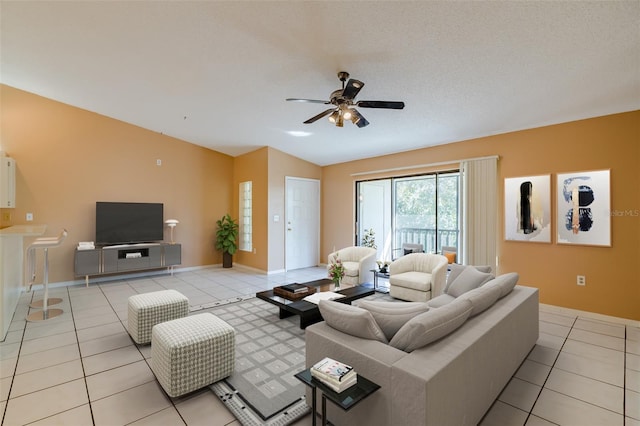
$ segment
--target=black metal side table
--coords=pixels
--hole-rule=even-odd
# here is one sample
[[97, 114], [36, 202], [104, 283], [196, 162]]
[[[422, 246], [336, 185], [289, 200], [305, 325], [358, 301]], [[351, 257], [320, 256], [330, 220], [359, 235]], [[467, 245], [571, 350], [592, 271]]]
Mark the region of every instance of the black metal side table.
[[336, 392], [312, 376], [309, 368], [305, 370], [294, 375], [294, 376], [312, 389], [312, 425], [316, 426], [316, 389], [322, 393], [322, 425], [327, 426], [326, 405], [326, 399], [330, 400], [341, 408], [346, 411], [350, 409], [358, 403], [380, 388], [379, 385], [358, 374], [357, 380], [357, 384], [347, 389], [340, 393]]

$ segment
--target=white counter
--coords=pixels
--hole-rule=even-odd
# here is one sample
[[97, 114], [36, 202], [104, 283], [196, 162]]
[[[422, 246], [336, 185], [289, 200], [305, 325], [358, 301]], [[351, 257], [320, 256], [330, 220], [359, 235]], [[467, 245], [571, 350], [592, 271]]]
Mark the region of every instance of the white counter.
[[0, 317], [0, 340], [4, 340], [13, 316], [15, 312], [20, 294], [23, 290], [24, 282], [24, 237], [37, 237], [43, 235], [46, 230], [46, 225], [18, 225], [0, 229], [0, 306], [2, 310]]

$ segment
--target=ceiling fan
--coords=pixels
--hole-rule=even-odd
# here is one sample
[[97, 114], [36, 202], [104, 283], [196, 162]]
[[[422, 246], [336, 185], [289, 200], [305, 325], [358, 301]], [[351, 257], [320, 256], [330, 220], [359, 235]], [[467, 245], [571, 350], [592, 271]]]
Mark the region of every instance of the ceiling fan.
[[293, 98], [287, 98], [286, 101], [314, 103], [319, 103], [334, 106], [305, 121], [304, 124], [310, 124], [328, 115], [329, 121], [333, 123], [338, 127], [343, 127], [344, 120], [350, 120], [360, 128], [367, 126], [370, 123], [356, 110], [355, 106], [366, 108], [399, 109], [404, 109], [404, 102], [398, 101], [353, 101], [364, 85], [364, 82], [354, 79], [349, 79], [349, 72], [342, 71], [337, 74], [339, 79], [342, 83], [342, 88], [338, 89], [331, 93], [329, 101]]

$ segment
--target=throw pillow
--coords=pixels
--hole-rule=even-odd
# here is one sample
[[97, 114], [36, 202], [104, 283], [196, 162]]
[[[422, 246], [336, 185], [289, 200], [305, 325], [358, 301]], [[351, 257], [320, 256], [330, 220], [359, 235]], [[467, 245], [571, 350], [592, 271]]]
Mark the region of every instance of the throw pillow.
[[322, 316], [325, 321], [330, 327], [350, 335], [372, 340], [377, 340], [384, 343], [388, 343], [387, 339], [370, 312], [361, 308], [343, 303], [326, 300], [320, 300], [319, 305], [319, 309]]
[[456, 298], [469, 291], [479, 287], [494, 277], [489, 273], [484, 273], [479, 271], [473, 267], [468, 267], [463, 270], [451, 284], [446, 291], [446, 293]]
[[398, 349], [409, 352], [424, 346], [441, 338], [451, 333], [463, 324], [469, 316], [473, 307], [469, 300], [457, 300], [437, 309], [432, 309], [409, 320], [395, 335], [389, 344]]
[[447, 279], [447, 283], [443, 291], [445, 294], [450, 286], [457, 278], [466, 268], [474, 268], [479, 271], [485, 273], [491, 273], [491, 266], [478, 266], [455, 264], [456, 263], [449, 265], [449, 271]]
[[443, 254], [447, 259], [449, 264], [452, 264], [456, 262], [456, 253], [454, 252], [444, 252]]
[[472, 317], [481, 313], [490, 307], [500, 298], [501, 290], [499, 286], [488, 287], [485, 285], [465, 293], [458, 298], [468, 300], [472, 303], [473, 308], [470, 315]]
[[519, 274], [515, 272], [500, 275], [486, 283], [483, 287], [491, 287], [495, 286], [501, 289], [500, 299], [501, 298], [509, 294], [513, 289], [517, 283], [519, 279]]
[[409, 320], [418, 315], [428, 311], [429, 307], [426, 303], [418, 302], [381, 302], [361, 300], [358, 306], [370, 312], [388, 340], [391, 340], [400, 328]]

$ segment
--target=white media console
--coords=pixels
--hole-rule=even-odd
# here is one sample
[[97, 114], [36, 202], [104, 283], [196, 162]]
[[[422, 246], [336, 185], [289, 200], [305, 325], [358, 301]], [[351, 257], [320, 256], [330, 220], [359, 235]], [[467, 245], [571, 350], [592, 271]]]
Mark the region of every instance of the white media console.
[[112, 274], [151, 269], [168, 268], [181, 264], [181, 245], [165, 243], [138, 244], [97, 247], [93, 249], [82, 250], [76, 249], [75, 254], [74, 270], [76, 276], [84, 276], [86, 285], [88, 286], [89, 276]]

